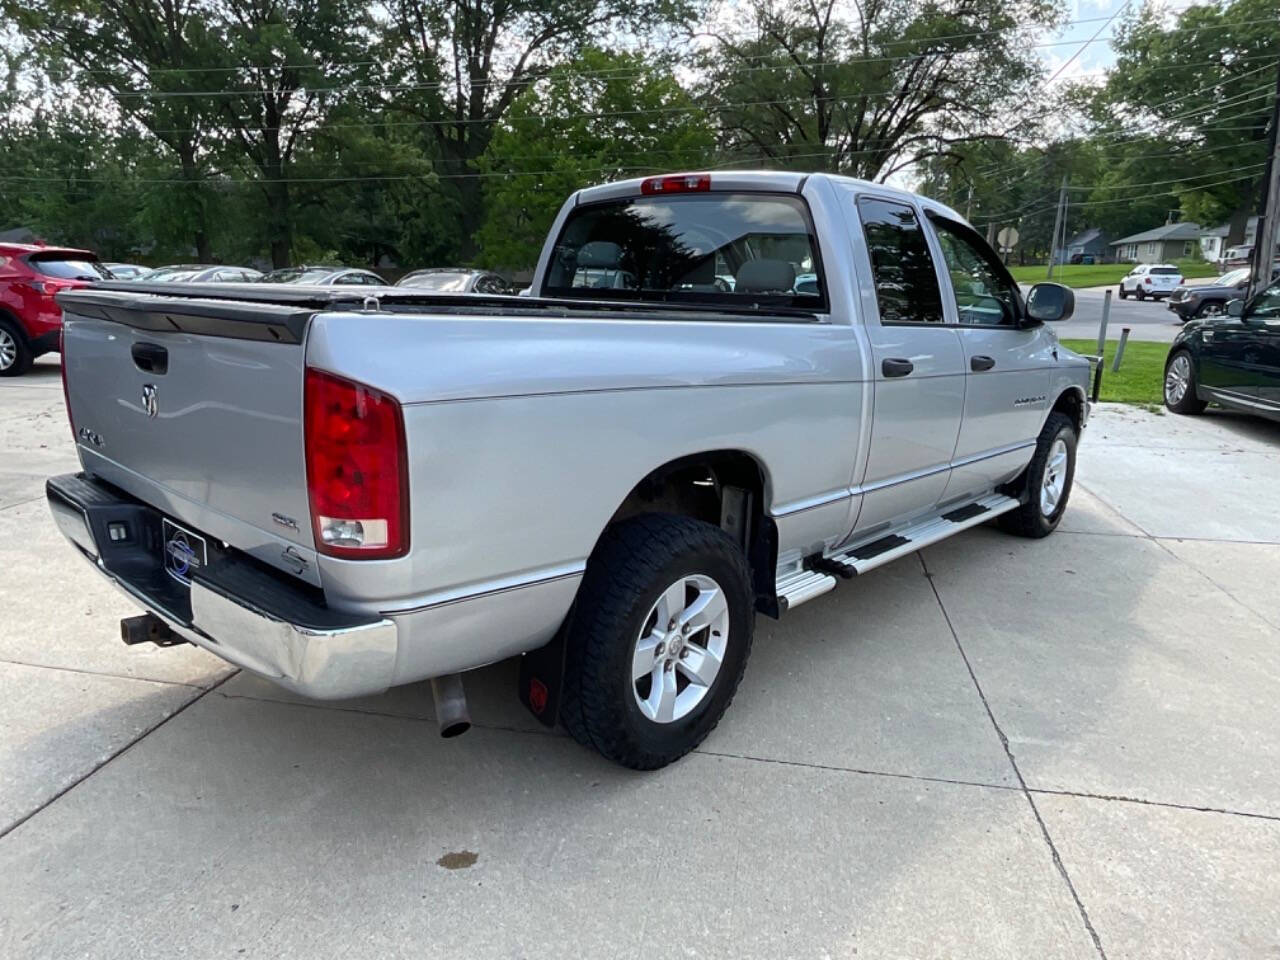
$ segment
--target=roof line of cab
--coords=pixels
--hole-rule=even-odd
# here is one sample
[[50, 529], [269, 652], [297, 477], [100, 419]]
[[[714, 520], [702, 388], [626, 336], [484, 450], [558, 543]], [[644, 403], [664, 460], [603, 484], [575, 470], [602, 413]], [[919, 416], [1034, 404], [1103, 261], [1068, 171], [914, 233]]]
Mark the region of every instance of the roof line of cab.
[[[731, 191], [768, 191], [794, 193], [802, 192], [807, 182], [817, 180], [853, 185], [867, 192], [914, 202], [960, 222], [967, 222], [957, 211], [939, 202], [910, 191], [875, 182], [837, 174], [755, 170], [710, 171], [712, 192]], [[637, 177], [579, 189], [575, 195], [575, 205], [642, 195], [642, 183], [654, 177]], [[708, 175], [708, 171], [675, 171], [659, 175], [665, 177]]]

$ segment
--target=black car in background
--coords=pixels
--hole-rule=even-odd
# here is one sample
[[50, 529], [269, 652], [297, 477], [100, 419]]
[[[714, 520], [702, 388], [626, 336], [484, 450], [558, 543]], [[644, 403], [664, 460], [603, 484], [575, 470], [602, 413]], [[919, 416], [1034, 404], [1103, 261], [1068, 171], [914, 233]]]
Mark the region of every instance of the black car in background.
[[[1176, 313], [1182, 322], [1194, 318], [1214, 317], [1225, 314], [1227, 302], [1243, 297], [1246, 291], [1250, 272], [1249, 268], [1239, 268], [1230, 271], [1211, 281], [1196, 283], [1184, 283], [1173, 292], [1166, 303], [1167, 309]], [[1280, 264], [1273, 268], [1272, 279], [1280, 278]]]
[[1280, 420], [1280, 280], [1276, 280], [1246, 303], [1238, 299], [1229, 301], [1225, 313], [1189, 322], [1175, 337], [1166, 360], [1164, 382], [1164, 403], [1174, 413], [1193, 414], [1202, 412], [1208, 402]]

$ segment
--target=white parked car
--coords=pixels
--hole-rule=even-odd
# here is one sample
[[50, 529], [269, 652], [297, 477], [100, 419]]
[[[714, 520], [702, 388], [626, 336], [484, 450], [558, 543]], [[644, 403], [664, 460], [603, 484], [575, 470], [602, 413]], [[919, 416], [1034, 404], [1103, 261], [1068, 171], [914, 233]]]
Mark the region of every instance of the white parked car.
[[1182, 284], [1183, 278], [1178, 267], [1167, 264], [1138, 264], [1131, 272], [1121, 279], [1119, 286], [1119, 297], [1124, 300], [1131, 295], [1140, 300], [1150, 297], [1156, 299], [1168, 297]]

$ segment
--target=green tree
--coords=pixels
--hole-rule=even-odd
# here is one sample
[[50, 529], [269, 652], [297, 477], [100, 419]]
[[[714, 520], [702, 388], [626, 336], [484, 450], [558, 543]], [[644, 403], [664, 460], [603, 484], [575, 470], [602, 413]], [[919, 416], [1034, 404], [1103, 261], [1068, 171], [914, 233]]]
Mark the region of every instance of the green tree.
[[676, 80], [668, 64], [650, 61], [641, 55], [588, 49], [574, 62], [556, 70], [529, 88], [515, 101], [506, 120], [496, 132], [483, 163], [487, 215], [478, 235], [481, 263], [515, 270], [532, 266], [559, 207], [571, 192], [589, 184], [655, 171], [704, 166], [714, 147], [714, 136], [703, 113]]
[[452, 194], [456, 218], [450, 229], [460, 238], [456, 254], [467, 260], [475, 255], [474, 235], [484, 217], [484, 197], [480, 166], [492, 138], [520, 94], [559, 64], [564, 64], [597, 39], [628, 33], [641, 37], [653, 36], [669, 25], [683, 23], [690, 15], [688, 0], [390, 0], [385, 8], [387, 36], [381, 55], [400, 82], [383, 101], [396, 112], [418, 122], [429, 155], [438, 160], [443, 189]]
[[824, 169], [870, 179], [883, 178], [923, 159], [950, 154], [961, 146], [996, 137], [1024, 137], [1035, 129], [1034, 91], [1044, 72], [1027, 43], [1032, 30], [1055, 23], [1059, 11], [1054, 0], [880, 0], [844, 7], [831, 0], [805, 4], [757, 0], [749, 4], [725, 3], [711, 20], [712, 49], [706, 60], [702, 97], [719, 122], [722, 147], [729, 153], [800, 169]]
[[[1280, 21], [1275, 0], [1232, 0], [1220, 5], [1196, 5], [1181, 12], [1172, 20], [1157, 6], [1145, 6], [1116, 29], [1117, 62], [1102, 87], [1082, 93], [1097, 138], [1104, 143], [1108, 162], [1103, 186], [1087, 199], [1098, 204], [1135, 196], [1161, 215], [1145, 227], [1164, 222], [1164, 211], [1180, 208], [1183, 218], [1210, 225], [1235, 215], [1239, 223], [1260, 197], [1267, 127], [1275, 97], [1276, 66], [1280, 56]], [[1148, 197], [1142, 197], [1143, 187], [1151, 188]]]
[[166, 191], [168, 222], [181, 224], [201, 260], [210, 258], [210, 202], [209, 103], [193, 95], [209, 77], [200, 70], [218, 63], [222, 44], [208, 29], [208, 0], [0, 0], [0, 12], [18, 26], [51, 76], [68, 81], [72, 97], [99, 91], [113, 99], [120, 125], [144, 129], [171, 154], [177, 169], [168, 171], [179, 182]]

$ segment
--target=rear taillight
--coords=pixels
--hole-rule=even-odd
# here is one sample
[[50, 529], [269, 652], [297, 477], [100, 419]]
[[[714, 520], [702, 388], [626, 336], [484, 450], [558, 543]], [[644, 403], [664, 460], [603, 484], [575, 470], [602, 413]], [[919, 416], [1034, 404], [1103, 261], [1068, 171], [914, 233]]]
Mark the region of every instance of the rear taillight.
[[1151, 285], [1153, 281], [1152, 282], [1152, 278], [1148, 276], [1144, 278], [1144, 282], [1149, 285]]
[[409, 550], [407, 460], [402, 411], [395, 399], [371, 388], [309, 367], [305, 373], [304, 400], [304, 426], [307, 484], [317, 551], [336, 557], [368, 559], [399, 557]]
[[697, 192], [703, 192], [711, 190], [711, 175], [703, 174], [675, 175], [649, 178], [642, 181], [641, 192], [645, 195]]

